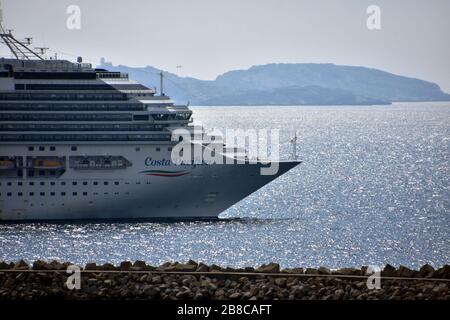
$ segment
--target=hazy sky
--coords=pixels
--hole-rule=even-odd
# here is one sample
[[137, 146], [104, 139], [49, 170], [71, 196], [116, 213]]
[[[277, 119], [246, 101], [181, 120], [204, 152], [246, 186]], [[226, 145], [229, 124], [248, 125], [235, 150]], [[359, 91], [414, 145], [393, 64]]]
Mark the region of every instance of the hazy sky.
[[[114, 63], [135, 66], [150, 65], [186, 76], [211, 79], [228, 70], [248, 68], [252, 65], [279, 62], [312, 62], [367, 66], [438, 83], [446, 91], [450, 93], [450, 0], [369, 0], [307, 0], [126, 0], [1, 0], [7, 27], [14, 29], [17, 37], [33, 36], [35, 40], [34, 46], [47, 46], [57, 51], [72, 54], [71, 59], [78, 54], [95, 63], [103, 56]], [[368, 30], [366, 26], [367, 7], [374, 4], [381, 8], [381, 30]], [[81, 8], [81, 30], [70, 30], [66, 27], [67, 7], [74, 4]], [[8, 51], [2, 46], [0, 54], [4, 55]], [[184, 67], [177, 70], [177, 64]]]

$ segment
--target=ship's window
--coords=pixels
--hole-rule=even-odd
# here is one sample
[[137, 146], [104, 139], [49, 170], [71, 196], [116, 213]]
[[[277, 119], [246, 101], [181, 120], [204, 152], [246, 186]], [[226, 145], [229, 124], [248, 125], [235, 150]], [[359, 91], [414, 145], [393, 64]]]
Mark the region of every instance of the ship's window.
[[10, 186], [13, 184], [11, 182], [7, 182], [7, 185]]
[[54, 146], [50, 146], [50, 151], [55, 151], [56, 149], [56, 147]]
[[51, 176], [57, 175], [55, 174], [57, 173], [53, 170], [52, 170], [49, 172]]
[[45, 196], [45, 192], [41, 192], [40, 195], [41, 196]]
[[119, 185], [119, 182], [117, 181], [113, 183], [116, 185]]
[[39, 146], [39, 151], [45, 151], [45, 147], [43, 146]]
[[18, 186], [22, 186], [23, 184], [23, 182], [18, 182]]
[[66, 184], [66, 182], [62, 181], [61, 184], [63, 186], [67, 185]]
[[98, 183], [99, 182], [95, 181], [94, 180], [93, 185], [98, 185]]
[[158, 147], [157, 146], [156, 151], [160, 151], [160, 147]]
[[54, 186], [55, 184], [55, 182], [53, 181], [49, 183], [51, 184], [50, 185]]
[[83, 196], [87, 196], [88, 193], [87, 192], [83, 192]]
[[43, 186], [45, 185], [45, 182], [40, 182], [40, 185]]
[[98, 195], [98, 192], [95, 192], [92, 194], [97, 195]]
[[107, 180], [106, 182], [105, 180], [104, 185], [108, 185], [109, 184]]
[[30, 186], [34, 186], [34, 182], [29, 182], [29, 184]]
[[133, 115], [133, 120], [138, 121], [145, 121], [149, 120], [149, 115]]
[[23, 194], [24, 193], [20, 192], [19, 191], [18, 196], [23, 196]]
[[28, 151], [34, 151], [34, 147], [32, 146], [28, 146]]
[[29, 170], [28, 172], [28, 176], [31, 177], [35, 176], [34, 175], [34, 170]]
[[23, 172], [20, 168], [17, 172], [18, 177], [22, 177], [23, 176]]
[[29, 194], [30, 196], [34, 196], [34, 192], [30, 192]]
[[87, 186], [85, 185], [89, 184], [85, 181], [84, 180], [83, 185]]
[[51, 192], [50, 194], [51, 196], [55, 196], [55, 192]]
[[135, 151], [138, 152], [140, 151], [140, 147], [136, 147]]
[[172, 147], [168, 147], [168, 151], [172, 151]]
[[115, 192], [115, 195], [119, 195], [119, 192]]
[[168, 120], [169, 116], [168, 114], [152, 114], [153, 119], [156, 120]]
[[77, 151], [77, 146], [72, 146], [71, 149], [73, 151]]
[[40, 176], [45, 176], [45, 171], [44, 170], [40, 170], [39, 173]]
[[72, 185], [76, 186], [78, 184], [76, 183], [78, 182], [74, 181], [73, 180]]
[[73, 196], [77, 196], [77, 192], [73, 192]]
[[61, 192], [61, 196], [65, 196], [67, 194], [65, 192]]
[[9, 192], [8, 191], [7, 196], [12, 196], [12, 194], [13, 193]]

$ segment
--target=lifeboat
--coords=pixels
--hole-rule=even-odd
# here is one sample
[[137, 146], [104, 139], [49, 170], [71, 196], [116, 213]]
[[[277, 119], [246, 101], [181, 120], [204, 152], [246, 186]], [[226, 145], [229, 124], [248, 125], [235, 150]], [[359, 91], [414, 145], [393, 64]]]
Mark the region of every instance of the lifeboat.
[[10, 160], [0, 160], [0, 170], [4, 170], [13, 169], [15, 166], [14, 162]]
[[59, 161], [51, 160], [36, 160], [34, 164], [34, 168], [37, 169], [52, 169], [54, 170], [63, 168], [63, 166]]

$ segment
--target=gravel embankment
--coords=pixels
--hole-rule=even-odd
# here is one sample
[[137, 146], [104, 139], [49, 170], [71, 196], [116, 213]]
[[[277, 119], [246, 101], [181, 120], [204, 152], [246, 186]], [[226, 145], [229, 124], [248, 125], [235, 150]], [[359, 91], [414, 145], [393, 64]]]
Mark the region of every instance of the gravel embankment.
[[192, 299], [262, 300], [273, 299], [309, 300], [322, 299], [328, 300], [353, 299], [359, 300], [376, 299], [400, 300], [405, 299], [429, 299], [450, 300], [450, 266], [446, 265], [436, 270], [429, 265], [425, 265], [418, 270], [412, 270], [403, 266], [397, 269], [387, 264], [381, 273], [381, 289], [368, 289], [367, 284], [366, 266], [359, 269], [350, 268], [331, 271], [323, 267], [316, 269], [280, 269], [279, 264], [273, 263], [256, 268], [235, 269], [203, 264], [191, 261], [185, 264], [177, 263], [166, 263], [158, 267], [150, 266], [143, 261], [123, 262], [118, 267], [108, 263], [101, 266], [90, 263], [80, 270], [80, 289], [69, 290], [66, 285], [69, 275], [66, 271], [70, 263], [36, 261], [31, 266], [22, 260], [16, 263], [0, 262], [0, 300], [37, 299]]

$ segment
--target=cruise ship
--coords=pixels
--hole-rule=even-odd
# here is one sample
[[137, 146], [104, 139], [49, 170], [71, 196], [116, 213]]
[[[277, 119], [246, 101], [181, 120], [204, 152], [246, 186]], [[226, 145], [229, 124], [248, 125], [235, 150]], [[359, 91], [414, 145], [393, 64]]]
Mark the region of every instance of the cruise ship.
[[[6, 221], [176, 218], [217, 218], [220, 213], [297, 165], [300, 161], [279, 161], [279, 171], [273, 175], [261, 175], [261, 168], [268, 165], [258, 161], [228, 164], [176, 164], [171, 159], [172, 150], [181, 141], [173, 138], [173, 132], [181, 127], [191, 131], [196, 127], [191, 120], [192, 112], [187, 105], [177, 105], [160, 89], [150, 88], [130, 80], [127, 74], [95, 68], [79, 59], [75, 62], [55, 58], [47, 59], [40, 52], [30, 49], [30, 39], [19, 42], [12, 33], [1, 28], [1, 42], [10, 49], [12, 56], [0, 58], [0, 221]], [[208, 134], [204, 130], [196, 143], [205, 147], [201, 140]], [[233, 158], [237, 153], [224, 152], [223, 157]]]

